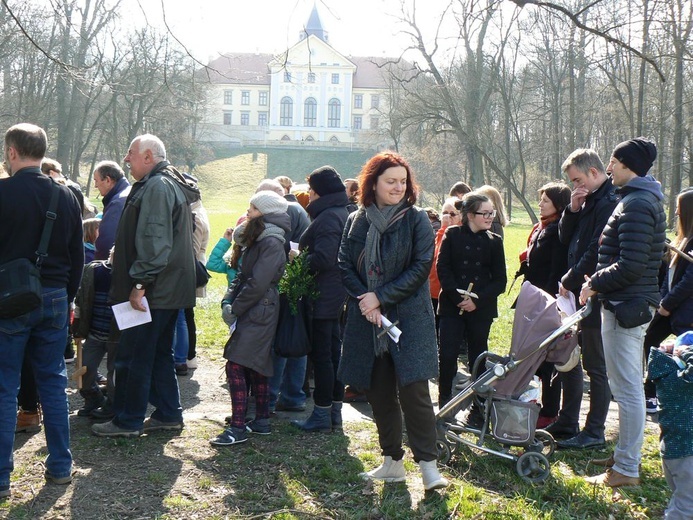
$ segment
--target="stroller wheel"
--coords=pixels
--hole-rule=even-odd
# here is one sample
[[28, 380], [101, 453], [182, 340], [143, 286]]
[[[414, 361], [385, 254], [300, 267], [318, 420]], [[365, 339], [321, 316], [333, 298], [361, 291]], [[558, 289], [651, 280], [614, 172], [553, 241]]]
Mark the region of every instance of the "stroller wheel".
[[437, 459], [439, 463], [445, 465], [449, 463], [451, 459], [452, 454], [451, 449], [448, 443], [440, 440], [436, 440], [437, 455], [438, 453]]
[[556, 449], [556, 444], [552, 435], [544, 430], [536, 430], [533, 443], [528, 448], [529, 451], [541, 453], [548, 458], [552, 456]]
[[524, 480], [531, 483], [539, 483], [544, 481], [550, 474], [550, 464], [548, 460], [543, 454], [529, 451], [519, 457], [516, 464], [516, 469], [519, 476]]

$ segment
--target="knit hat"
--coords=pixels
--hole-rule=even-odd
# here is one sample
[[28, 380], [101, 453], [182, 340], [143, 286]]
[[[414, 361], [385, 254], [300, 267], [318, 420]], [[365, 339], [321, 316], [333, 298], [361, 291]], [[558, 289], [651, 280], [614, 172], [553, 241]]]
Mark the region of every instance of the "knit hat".
[[332, 166], [323, 166], [313, 171], [307, 179], [311, 189], [318, 195], [321, 196], [327, 195], [332, 193], [345, 192], [345, 187], [338, 172]]
[[644, 177], [652, 166], [657, 156], [657, 150], [654, 142], [644, 137], [637, 137], [621, 143], [616, 146], [612, 154], [612, 156], [621, 162], [639, 176]]
[[272, 191], [264, 190], [256, 193], [250, 200], [250, 202], [262, 215], [282, 213], [287, 213], [288, 202], [276, 193]]

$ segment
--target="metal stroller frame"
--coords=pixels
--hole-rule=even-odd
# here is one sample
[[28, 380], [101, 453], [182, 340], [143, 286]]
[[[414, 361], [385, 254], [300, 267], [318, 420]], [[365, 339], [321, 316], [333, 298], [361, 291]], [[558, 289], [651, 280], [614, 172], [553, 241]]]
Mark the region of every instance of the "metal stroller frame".
[[[446, 465], [451, 459], [453, 452], [465, 445], [477, 450], [498, 456], [515, 463], [517, 473], [523, 480], [534, 483], [544, 481], [550, 474], [550, 464], [548, 458], [555, 452], [555, 442], [551, 434], [543, 430], [529, 431], [534, 436], [528, 443], [519, 445], [515, 443], [506, 444], [495, 438], [495, 442], [503, 446], [500, 450], [484, 444], [487, 437], [493, 438], [490, 417], [496, 382], [504, 379], [535, 354], [549, 346], [590, 313], [592, 309], [592, 302], [588, 301], [587, 305], [570, 316], [534, 349], [521, 359], [515, 359], [511, 356], [503, 357], [488, 352], [478, 358], [471, 373], [475, 375], [483, 362], [488, 369], [466, 386], [436, 413], [438, 461]], [[453, 418], [458, 412], [469, 407], [473, 399], [477, 399], [479, 404], [483, 409], [484, 425], [479, 429], [471, 428]], [[512, 446], [520, 446], [527, 450], [518, 455], [509, 452]], [[476, 443], [462, 436], [465, 432], [477, 437]]]

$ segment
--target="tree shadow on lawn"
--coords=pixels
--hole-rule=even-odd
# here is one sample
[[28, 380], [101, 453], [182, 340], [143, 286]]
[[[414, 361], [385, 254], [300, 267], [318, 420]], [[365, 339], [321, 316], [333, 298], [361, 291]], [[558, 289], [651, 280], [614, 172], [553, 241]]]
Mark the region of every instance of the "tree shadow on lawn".
[[24, 443], [21, 456], [15, 458], [17, 479], [12, 483], [12, 496], [7, 518], [36, 518], [51, 517], [57, 514], [64, 518], [87, 519], [112, 519], [153, 517], [166, 513], [169, 509], [164, 503], [181, 473], [183, 461], [166, 450], [168, 442], [178, 433], [158, 432], [131, 439], [112, 439], [95, 437], [91, 433], [91, 422], [74, 414], [70, 416], [74, 473], [72, 483], [68, 485], [46, 484], [43, 474], [45, 457], [47, 453], [44, 438], [36, 439], [36, 447]]
[[340, 518], [372, 518], [373, 511], [382, 511], [385, 505], [388, 518], [409, 518], [412, 513], [412, 499], [405, 483], [394, 487], [364, 481], [358, 474], [366, 469], [360, 459], [353, 453], [361, 448], [353, 444], [358, 439], [340, 432], [326, 433], [303, 433], [287, 422], [274, 420], [272, 435], [250, 435], [248, 441], [237, 445], [217, 448], [210, 458], [197, 461], [200, 469], [208, 473], [213, 467], [216, 484], [223, 488], [225, 512], [231, 516], [286, 514], [299, 517]]

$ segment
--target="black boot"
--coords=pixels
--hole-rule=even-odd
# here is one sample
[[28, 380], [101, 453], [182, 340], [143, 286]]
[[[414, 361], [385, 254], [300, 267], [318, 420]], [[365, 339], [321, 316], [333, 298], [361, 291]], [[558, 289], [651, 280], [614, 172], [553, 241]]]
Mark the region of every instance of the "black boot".
[[102, 406], [106, 401], [106, 399], [100, 390], [95, 391], [85, 391], [81, 392], [81, 393], [85, 400], [83, 407], [78, 410], [77, 415], [83, 417], [87, 417], [91, 416], [93, 411]]

